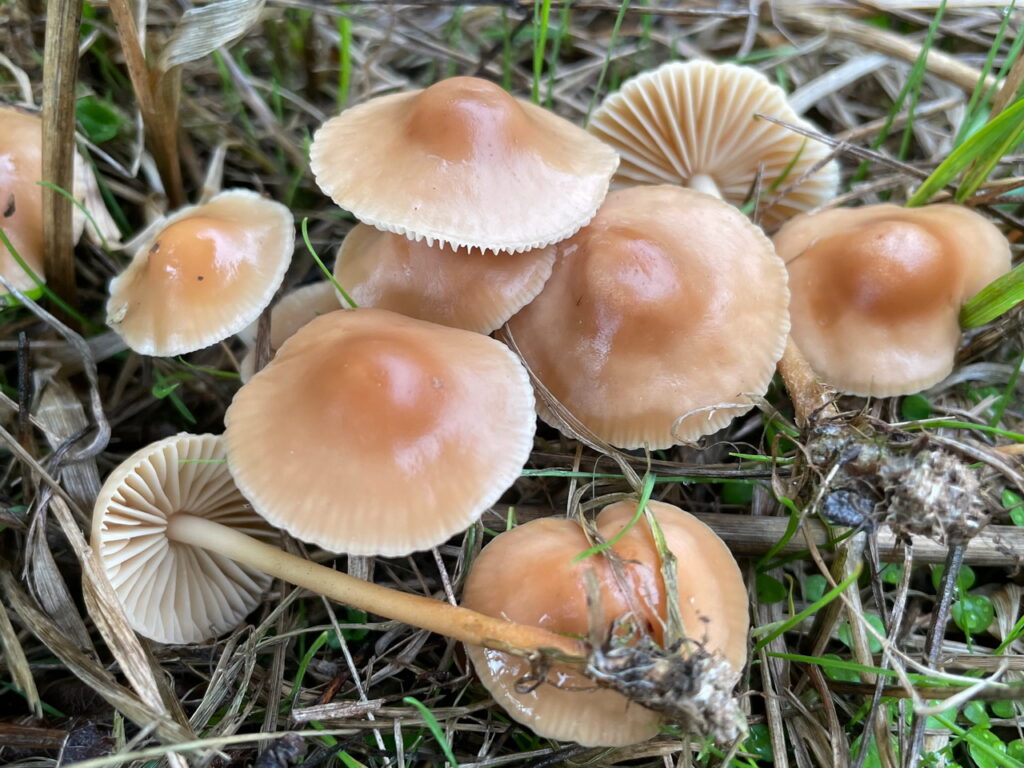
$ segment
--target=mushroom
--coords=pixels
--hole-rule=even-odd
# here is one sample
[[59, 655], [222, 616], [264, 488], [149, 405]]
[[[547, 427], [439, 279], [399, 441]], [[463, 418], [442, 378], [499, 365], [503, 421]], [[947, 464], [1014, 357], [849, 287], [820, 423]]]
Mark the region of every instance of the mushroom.
[[221, 192], [205, 204], [187, 207], [170, 216], [140, 247], [128, 268], [111, 282], [106, 320], [135, 352], [158, 356], [170, 356], [198, 350], [235, 334], [253, 322], [274, 297], [290, 262], [294, 246], [294, 222], [290, 210], [251, 191], [238, 189]]
[[473, 256], [466, 250], [417, 242], [361, 224], [349, 233], [339, 251], [333, 275], [359, 306], [387, 309], [430, 322], [487, 334], [497, 329], [538, 294], [550, 275], [555, 256], [554, 245], [517, 253], [485, 253]]
[[123, 461], [106, 480], [95, 502], [92, 540], [110, 582], [123, 605], [131, 626], [141, 634], [164, 643], [194, 643], [230, 630], [255, 608], [271, 580], [262, 571], [200, 548], [177, 546], [167, 538], [167, 527], [176, 514], [193, 515], [267, 541], [278, 534], [253, 511], [233, 482], [224, 460], [224, 446], [220, 436], [179, 434], [147, 446]]
[[[684, 63], [671, 62], [629, 80], [618, 92], [608, 96], [595, 112], [587, 130], [616, 149], [622, 158], [614, 181], [625, 184], [679, 184], [717, 196], [737, 206], [747, 201], [760, 171], [762, 189], [772, 191], [778, 185], [784, 189], [828, 156], [827, 148], [780, 125], [755, 117], [761, 113], [795, 125], [808, 125], [788, 105], [784, 91], [753, 68], [696, 60]], [[830, 161], [760, 213], [762, 224], [770, 230], [797, 213], [813, 208], [835, 197], [839, 179], [837, 163]]]
[[1010, 269], [1010, 249], [1007, 240], [992, 223], [967, 207], [945, 204], [912, 209], [887, 204], [848, 209], [834, 209], [793, 218], [773, 238], [778, 252], [788, 265], [792, 295], [792, 337], [814, 370], [835, 388], [850, 394], [882, 397], [921, 391], [950, 374], [960, 337], [959, 314], [962, 305], [987, 284]]
[[[538, 297], [509, 321], [507, 330], [523, 358], [547, 391], [597, 437], [622, 448], [663, 448], [712, 433], [752, 407], [751, 397], [765, 394], [783, 350], [789, 326], [785, 267], [762, 232], [732, 206], [702, 193], [674, 186], [651, 186], [612, 192], [591, 223], [570, 239], [558, 244], [553, 274]], [[539, 413], [545, 421], [559, 425], [543, 402]]]
[[513, 98], [498, 86], [476, 77], [453, 77], [421, 90], [378, 97], [348, 109], [319, 128], [310, 149], [310, 163], [320, 189], [360, 220], [379, 229], [451, 247], [516, 252], [543, 247], [570, 236], [593, 216], [605, 195], [618, 161], [615, 152], [581, 129], [541, 107]]
[[[0, 226], [20, 257], [38, 277], [43, 278], [44, 240], [42, 212], [42, 188], [39, 183], [42, 178], [42, 122], [39, 114], [22, 108], [11, 106], [0, 106]], [[35, 283], [0, 242], [0, 274], [19, 290], [31, 290], [36, 288]], [[84, 186], [84, 163], [76, 152], [74, 162], [75, 196], [81, 198]], [[73, 240], [78, 241], [84, 225], [84, 216], [75, 208], [73, 222]]]
[[[615, 541], [609, 549], [615, 561], [602, 555], [578, 558], [591, 544], [580, 525], [567, 519], [540, 518], [500, 534], [481, 551], [467, 577], [462, 605], [486, 614], [572, 636], [613, 635], [624, 641], [620, 617], [628, 616], [635, 631], [651, 635], [657, 644], [665, 644], [669, 600], [676, 600], [689, 643], [683, 643], [681, 654], [692, 653], [699, 648], [727, 663], [713, 667], [722, 679], [690, 681], [696, 690], [706, 684], [729, 695], [745, 663], [748, 628], [747, 594], [738, 566], [721, 539], [707, 526], [674, 505], [648, 501], [647, 509], [655, 519], [678, 566], [676, 595], [669, 598], [654, 537], [643, 517], [629, 528], [638, 506], [635, 501], [609, 505], [597, 516], [596, 529], [603, 541]], [[525, 690], [520, 682], [530, 677], [530, 661], [504, 652], [470, 645], [466, 651], [482, 683], [509, 715], [543, 737], [576, 742], [586, 746], [618, 746], [654, 737], [662, 721], [657, 713], [634, 704], [614, 690], [592, 690], [592, 683], [578, 671], [559, 664], [547, 670], [546, 680]], [[595, 611], [588, 610], [587, 573], [594, 573], [599, 588], [598, 627], [590, 626]]]
[[225, 416], [228, 463], [237, 484], [262, 516], [300, 538], [330, 550], [359, 555], [402, 555], [436, 546], [473, 523], [518, 477], [532, 447], [535, 425], [533, 396], [527, 375], [517, 358], [500, 343], [481, 335], [407, 318], [383, 309], [339, 310], [314, 319], [285, 342], [272, 362], [238, 391]]

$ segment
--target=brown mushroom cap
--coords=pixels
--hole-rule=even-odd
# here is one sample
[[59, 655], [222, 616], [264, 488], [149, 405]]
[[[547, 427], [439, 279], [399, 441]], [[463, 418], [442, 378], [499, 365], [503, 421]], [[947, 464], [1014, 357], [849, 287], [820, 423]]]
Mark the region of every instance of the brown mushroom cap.
[[[765, 393], [784, 348], [789, 325], [785, 267], [762, 232], [731, 206], [715, 198], [679, 187], [658, 186], [632, 188], [611, 193], [591, 223], [572, 238], [560, 244], [552, 276], [538, 297], [509, 321], [509, 328], [523, 358], [551, 394], [596, 435], [614, 446], [662, 448], [716, 431], [750, 408], [748, 395]], [[557, 421], [542, 407], [541, 417], [558, 427]]]
[[535, 425], [532, 393], [524, 367], [502, 344], [479, 334], [443, 327], [376, 309], [340, 310], [314, 319], [284, 343], [274, 360], [239, 390], [225, 416], [229, 466], [240, 488], [264, 517], [298, 537], [330, 550], [362, 555], [400, 555], [436, 546], [471, 524], [515, 481], [530, 452]]
[[[561, 633], [587, 636], [589, 628], [584, 574], [592, 570], [597, 574], [606, 631], [616, 618], [632, 612], [660, 644], [663, 640], [667, 595], [653, 536], [643, 517], [611, 549], [621, 562], [623, 582], [618, 581], [606, 556], [595, 555], [574, 564], [573, 559], [591, 546], [578, 523], [563, 519], [540, 518], [499, 535], [481, 551], [467, 579], [462, 604], [480, 612]], [[527, 693], [516, 691], [516, 683], [530, 671], [527, 660], [498, 651], [467, 645], [467, 653], [485, 687], [510, 716], [542, 736], [592, 746], [615, 746], [645, 740], [657, 733], [661, 716], [630, 701], [617, 692], [595, 688], [593, 682], [567, 667], [557, 666], [548, 672], [547, 682]], [[710, 651], [722, 654], [738, 674], [745, 663], [749, 624], [746, 591], [739, 568], [721, 539], [698, 519], [667, 503], [648, 503], [678, 563], [678, 603], [686, 632]], [[604, 508], [596, 520], [602, 539], [609, 540], [633, 518], [636, 502], [621, 502]]]
[[[42, 122], [39, 114], [14, 106], [0, 106], [0, 225], [19, 255], [40, 278], [44, 277], [43, 268], [44, 241], [42, 213], [42, 188], [38, 183], [42, 178]], [[4, 245], [0, 243], [0, 273], [18, 290], [33, 289], [35, 284], [13, 258]], [[84, 164], [76, 152], [75, 157], [75, 196], [81, 198], [80, 189], [83, 185]], [[73, 240], [78, 241], [85, 219], [75, 208], [73, 223]], [[1, 285], [0, 293], [7, 293]]]
[[310, 151], [311, 168], [321, 189], [360, 220], [380, 229], [432, 244], [515, 252], [542, 247], [570, 236], [593, 216], [606, 192], [617, 163], [616, 153], [576, 126], [542, 108], [510, 96], [498, 86], [476, 77], [453, 77], [422, 90], [379, 97], [349, 109], [324, 124], [315, 135]]
[[294, 246], [294, 223], [289, 209], [248, 190], [228, 190], [217, 195], [207, 203], [184, 208], [167, 219], [163, 227], [144, 242], [125, 271], [111, 282], [106, 322], [120, 334], [130, 348], [145, 355], [170, 356], [201, 349], [238, 332], [257, 319], [277, 291], [290, 262]]
[[386, 309], [427, 321], [486, 334], [495, 330], [537, 295], [550, 275], [555, 256], [554, 246], [517, 253], [495, 253], [471, 254], [465, 249], [454, 250], [448, 246], [431, 246], [360, 224], [349, 233], [339, 251], [334, 273], [336, 278], [359, 306]]
[[195, 643], [233, 629], [257, 604], [272, 579], [268, 575], [206, 550], [170, 542], [166, 533], [168, 522], [178, 512], [204, 517], [254, 536], [272, 541], [277, 533], [257, 515], [239, 492], [226, 468], [223, 442], [219, 436], [182, 434], [149, 445], [129, 457], [110, 474], [97, 496], [93, 517], [92, 544], [133, 628], [142, 635], [166, 643]]
[[[755, 70], [747, 67], [696, 60], [684, 63], [671, 62], [629, 80], [619, 91], [609, 96], [594, 113], [587, 130], [619, 151], [622, 160], [614, 180], [624, 184], [679, 184], [701, 190], [710, 180], [724, 199], [735, 205], [743, 204], [751, 192], [759, 168], [764, 169], [761, 181], [764, 200], [774, 196], [769, 190], [777, 180], [781, 189], [799, 179], [803, 173], [827, 156], [829, 148], [777, 124], [755, 118], [755, 114], [765, 114], [795, 125], [810, 126], [789, 107], [784, 91]], [[795, 214], [817, 206], [835, 196], [839, 182], [838, 165], [831, 161], [775, 204], [762, 210], [762, 224], [771, 230]]]
[[792, 337], [814, 369], [838, 390], [856, 395], [887, 396], [917, 392], [945, 378], [951, 372], [960, 337], [959, 312], [964, 303], [1011, 266], [1009, 244], [997, 228], [978, 213], [958, 205], [936, 205], [913, 209], [888, 204], [849, 209], [836, 209], [796, 217], [777, 233], [774, 240], [779, 255], [787, 262], [792, 292]]

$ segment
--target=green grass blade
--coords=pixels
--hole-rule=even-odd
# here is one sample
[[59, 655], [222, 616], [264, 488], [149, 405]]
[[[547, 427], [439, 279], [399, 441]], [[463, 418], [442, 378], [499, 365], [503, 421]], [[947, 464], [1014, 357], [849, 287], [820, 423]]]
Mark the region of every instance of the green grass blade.
[[986, 324], [1006, 313], [1024, 299], [1024, 264], [1022, 264], [998, 278], [984, 288], [964, 305], [960, 314], [960, 323], [963, 328], [973, 328]]
[[[1016, 0], [1011, 0], [1010, 4], [1006, 10], [1002, 21], [988, 52], [977, 83], [972, 93], [965, 111], [964, 116], [953, 142], [953, 147], [959, 146], [967, 136], [968, 131], [975, 120], [983, 94], [985, 102], [991, 98], [995, 90], [996, 86], [986, 89], [985, 83], [994, 64], [995, 58], [1001, 46], [1016, 4]], [[1019, 42], [1024, 41], [1024, 36], [1015, 41], [1015, 45]], [[1013, 60], [1012, 54], [1009, 60]]]
[[449, 763], [455, 768], [459, 768], [459, 764], [455, 757], [450, 745], [433, 713], [421, 702], [414, 697], [408, 696], [403, 698], [403, 702], [412, 705], [421, 713], [427, 727], [438, 743]]
[[544, 58], [550, 21], [551, 0], [535, 0], [534, 7], [534, 39], [533, 62], [533, 75], [531, 93], [532, 103], [540, 104], [540, 84], [543, 72]]
[[1006, 768], [1024, 768], [1024, 764], [1010, 756], [994, 749], [989, 745], [976, 737], [973, 733], [961, 728], [942, 715], [932, 715], [938, 722], [953, 733], [967, 741], [972, 747], [985, 754], [993, 763]]
[[859, 578], [862, 565], [858, 564], [856, 570], [849, 576], [811, 605], [783, 622], [777, 622], [752, 629], [752, 634], [769, 633], [757, 642], [754, 648], [754, 653], [758, 652], [770, 642], [801, 622], [805, 618], [812, 615], [837, 597]]
[[332, 272], [328, 269], [315, 250], [308, 235], [308, 217], [304, 217], [301, 223], [301, 232], [304, 243], [309, 253], [319, 268], [326, 277], [349, 305], [350, 308], [359, 308], [356, 303], [335, 278]]
[[338, 16], [337, 27], [339, 35], [339, 66], [337, 100], [337, 107], [339, 111], [347, 106], [351, 81], [352, 63], [351, 47], [352, 43], [352, 20], [345, 16]]
[[913, 134], [914, 118], [920, 98], [920, 90], [924, 80], [928, 55], [933, 44], [935, 35], [946, 8], [946, 0], [942, 0], [929, 26], [920, 52], [911, 69], [905, 89], [909, 93], [910, 102], [907, 112], [908, 117], [902, 136], [898, 156], [899, 160], [905, 159], [908, 155]]
[[607, 46], [606, 54], [587, 111], [584, 122], [584, 127], [588, 125], [593, 111], [600, 96], [605, 79], [610, 65], [612, 53], [624, 19], [630, 5], [630, 0], [622, 0]]
[[638, 521], [643, 514], [650, 499], [655, 485], [655, 475], [646, 474], [644, 478], [641, 492], [636, 511], [633, 517], [615, 536], [600, 544], [596, 545], [574, 557], [571, 562], [575, 564], [587, 558], [605, 551], [621, 540]]

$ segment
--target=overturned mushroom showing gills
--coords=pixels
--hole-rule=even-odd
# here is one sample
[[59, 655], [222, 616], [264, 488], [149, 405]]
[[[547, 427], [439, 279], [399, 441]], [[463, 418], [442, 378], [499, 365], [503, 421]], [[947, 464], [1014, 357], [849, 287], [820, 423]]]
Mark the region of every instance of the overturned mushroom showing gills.
[[[731, 206], [711, 196], [678, 187], [654, 185], [612, 192], [592, 222], [570, 239], [558, 244], [553, 274], [538, 297], [509, 321], [510, 334], [528, 366], [553, 397], [598, 438], [622, 448], [663, 448], [715, 432], [752, 407], [751, 398], [765, 394], [783, 350], [789, 326], [785, 267], [760, 229]], [[555, 426], [561, 425], [541, 398], [541, 417]]]
[[[570, 635], [603, 636], [609, 653], [627, 651], [637, 635], [648, 635], [656, 646], [665, 644], [669, 597], [652, 531], [643, 517], [610, 548], [610, 556], [601, 554], [574, 561], [592, 545], [577, 522], [546, 517], [514, 528], [491, 541], [472, 565], [461, 604], [480, 612]], [[685, 636], [678, 653], [696, 657], [692, 668], [699, 673], [687, 695], [693, 714], [686, 726], [722, 741], [734, 738], [742, 728], [742, 719], [731, 695], [745, 662], [748, 627], [747, 596], [739, 568], [723, 542], [702, 522], [672, 505], [651, 501], [647, 509], [654, 516], [678, 565], [676, 596]], [[618, 746], [654, 737], [663, 719], [655, 712], [636, 705], [615, 690], [595, 690], [581, 672], [558, 664], [546, 671], [546, 678], [525, 689], [522, 683], [531, 673], [528, 660], [496, 650], [467, 645], [467, 653], [487, 690], [513, 718], [541, 736], [593, 746]], [[622, 532], [636, 512], [636, 502], [621, 502], [605, 508], [596, 519], [597, 530], [605, 542]], [[600, 598], [596, 610], [588, 610], [587, 572], [595, 575]], [[589, 621], [595, 612], [601, 626], [590, 626]]]
[[264, 517], [302, 539], [334, 551], [360, 555], [402, 555], [436, 546], [473, 523], [518, 477], [532, 447], [535, 425], [533, 396], [527, 374], [518, 359], [501, 343], [472, 332], [440, 326], [376, 309], [340, 310], [314, 319], [284, 343], [274, 360], [238, 391], [225, 416], [229, 468], [240, 488]]
[[881, 397], [917, 392], [938, 382], [951, 373], [960, 336], [959, 313], [963, 304], [1010, 267], [1009, 242], [990, 221], [966, 207], [942, 204], [913, 209], [888, 204], [849, 209], [834, 209], [794, 218], [775, 235], [774, 242], [790, 273], [792, 337], [814, 370], [835, 388], [850, 394]]
[[289, 209], [248, 190], [228, 190], [217, 195], [205, 204], [187, 207], [172, 215], [139, 249], [128, 268], [111, 282], [106, 320], [135, 352], [157, 356], [170, 356], [198, 350], [237, 333], [253, 322], [270, 302], [281, 283], [294, 249], [294, 223]]
[[[737, 206], [747, 201], [760, 168], [762, 199], [772, 199], [776, 187], [783, 189], [800, 179], [803, 174], [828, 156], [828, 147], [754, 115], [764, 114], [795, 125], [808, 125], [788, 105], [784, 91], [755, 70], [747, 67], [696, 60], [684, 63], [672, 62], [633, 78], [603, 102], [595, 112], [587, 130], [619, 151], [622, 160], [614, 180], [623, 184], [678, 184], [718, 196]], [[797, 213], [813, 208], [835, 196], [839, 179], [837, 163], [831, 161], [761, 213], [761, 221], [769, 231]]]
[[512, 97], [498, 86], [480, 78], [456, 77], [438, 82], [427, 89], [378, 97], [349, 109], [324, 124], [315, 135], [310, 151], [310, 164], [320, 188], [340, 206], [371, 226], [432, 244], [515, 252], [546, 246], [570, 236], [593, 216], [605, 195], [619, 159], [613, 150], [566, 120], [538, 106]]
[[262, 572], [225, 557], [199, 548], [180, 546], [167, 538], [167, 528], [176, 515], [193, 515], [257, 538], [271, 540], [278, 538], [276, 532], [256, 514], [238, 490], [227, 470], [223, 442], [219, 436], [180, 434], [145, 447], [126, 459], [106, 480], [95, 503], [91, 542], [134, 630], [148, 637], [166, 643], [195, 643], [231, 630], [256, 607], [271, 579]]
[[[44, 240], [42, 212], [42, 188], [38, 183], [42, 178], [42, 124], [40, 114], [22, 108], [0, 105], [0, 226], [18, 254], [38, 277], [43, 278], [43, 262]], [[19, 290], [32, 290], [36, 285], [10, 254], [7, 247], [0, 243], [0, 274]], [[75, 197], [80, 200], [84, 197], [84, 163], [76, 152], [75, 159]], [[73, 239], [77, 242], [84, 224], [84, 218], [76, 207], [73, 213]]]
[[386, 309], [427, 321], [486, 334], [497, 329], [537, 295], [550, 275], [555, 255], [554, 245], [518, 253], [493, 253], [471, 254], [465, 249], [455, 250], [448, 246], [431, 246], [360, 224], [349, 233], [339, 251], [333, 275], [359, 306]]

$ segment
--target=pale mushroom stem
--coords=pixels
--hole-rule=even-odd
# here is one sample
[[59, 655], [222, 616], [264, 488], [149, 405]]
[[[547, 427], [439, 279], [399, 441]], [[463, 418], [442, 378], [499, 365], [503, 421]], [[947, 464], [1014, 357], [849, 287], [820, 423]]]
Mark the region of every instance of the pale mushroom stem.
[[697, 174], [689, 179], [688, 187], [693, 190], [709, 195], [721, 200], [723, 197], [716, 182], [711, 176], [704, 174]]
[[581, 641], [549, 632], [540, 628], [514, 623], [426, 597], [398, 591], [361, 580], [286, 552], [205, 518], [179, 513], [169, 519], [166, 533], [171, 541], [201, 548], [224, 556], [232, 560], [353, 607], [450, 637], [465, 643], [501, 650], [526, 652], [543, 651], [581, 660], [587, 656], [587, 649]]
[[821, 382], [791, 337], [787, 341], [783, 356], [778, 363], [778, 369], [794, 407], [795, 419], [798, 427], [805, 429], [812, 417], [831, 418], [838, 416], [838, 410], [832, 401], [832, 392]]

